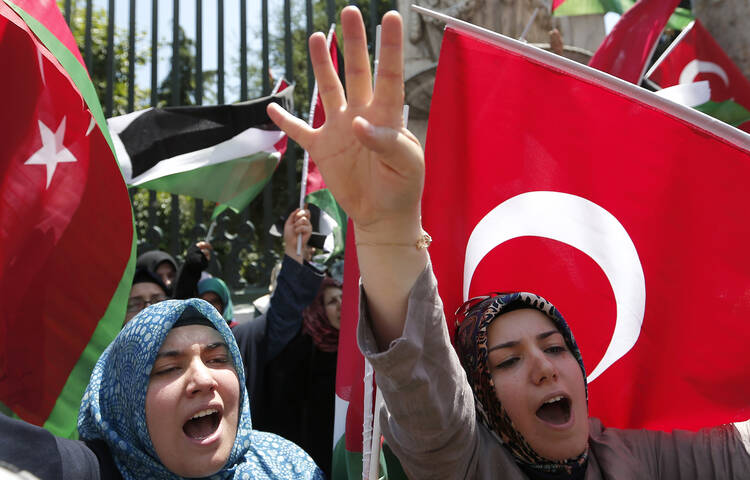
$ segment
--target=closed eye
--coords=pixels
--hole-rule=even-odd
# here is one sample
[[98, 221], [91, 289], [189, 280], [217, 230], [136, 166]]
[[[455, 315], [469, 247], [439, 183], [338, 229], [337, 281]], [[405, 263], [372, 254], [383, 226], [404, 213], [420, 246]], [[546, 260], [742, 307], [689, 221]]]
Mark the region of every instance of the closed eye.
[[559, 345], [553, 345], [546, 348], [545, 349], [545, 353], [558, 354], [567, 351], [567, 348], [563, 346]]
[[510, 357], [497, 365], [496, 368], [502, 369], [506, 369], [510, 368], [516, 364], [519, 360], [519, 358], [517, 357]]
[[155, 375], [159, 376], [167, 374], [178, 370], [179, 367], [175, 366], [170, 366], [172, 367], [165, 367], [157, 369], [156, 369], [150, 374]]

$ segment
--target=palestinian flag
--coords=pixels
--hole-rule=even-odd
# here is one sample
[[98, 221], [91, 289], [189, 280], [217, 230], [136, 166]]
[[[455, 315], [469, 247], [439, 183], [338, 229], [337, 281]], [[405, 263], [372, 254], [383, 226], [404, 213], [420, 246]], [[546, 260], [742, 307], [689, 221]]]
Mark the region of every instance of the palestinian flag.
[[75, 437], [79, 403], [96, 359], [121, 328], [134, 268], [135, 242], [132, 213], [127, 190], [118, 169], [102, 110], [73, 38], [54, 2], [0, 0], [0, 65], [11, 66], [0, 79], [0, 89], [6, 92], [0, 123], [5, 140], [0, 159], [0, 281], [0, 401], [4, 412], [45, 427], [58, 436]]
[[750, 133], [750, 82], [697, 19], [683, 30], [646, 74], [647, 81], [657, 88], [666, 88], [706, 80], [710, 86], [710, 101], [695, 108]]
[[[552, 10], [553, 16], [573, 16], [612, 13], [622, 15], [635, 5], [636, 0], [553, 0]], [[693, 19], [690, 10], [683, 8], [677, 8], [669, 19], [666, 27], [677, 30], [681, 30], [687, 26]]]
[[284, 108], [291, 109], [293, 88], [289, 87], [274, 95], [232, 105], [151, 108], [108, 119], [121, 170], [127, 184], [153, 190], [186, 195], [227, 205], [237, 211], [244, 209], [262, 190], [275, 170], [286, 147], [287, 137], [269, 120], [265, 107], [272, 102], [281, 104]]
[[[323, 179], [314, 161], [310, 159], [309, 154], [305, 150], [303, 160], [300, 204], [309, 203], [314, 204], [320, 208], [322, 214], [321, 225], [325, 225], [326, 230], [320, 232], [326, 235], [333, 234], [328, 237], [330, 240], [324, 248], [327, 253], [327, 258], [339, 255], [343, 252], [345, 234], [346, 215], [327, 188]], [[311, 103], [309, 113], [309, 124], [314, 128], [320, 127], [325, 121], [325, 113], [316, 81], [311, 98]], [[335, 30], [335, 24], [332, 24], [327, 35], [327, 41], [331, 59], [343, 85], [343, 58], [338, 48]]]
[[641, 0], [625, 14], [606, 37], [589, 62], [589, 66], [605, 72], [627, 81], [638, 85], [642, 79], [660, 36], [670, 16], [681, 0]]

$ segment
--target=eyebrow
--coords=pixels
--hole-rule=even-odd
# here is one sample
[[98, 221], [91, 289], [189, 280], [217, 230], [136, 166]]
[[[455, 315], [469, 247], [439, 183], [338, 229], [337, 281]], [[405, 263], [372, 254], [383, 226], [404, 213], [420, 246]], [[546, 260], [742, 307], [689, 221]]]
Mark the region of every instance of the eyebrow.
[[[155, 361], [161, 358], [169, 357], [170, 358], [178, 357], [183, 355], [183, 351], [175, 350], [167, 350], [169, 351], [160, 352], [155, 356]], [[221, 347], [223, 347], [228, 350], [229, 350], [228, 346], [224, 341], [208, 344], [204, 347], [204, 351], [211, 351]]]
[[[495, 350], [505, 348], [509, 348], [517, 346], [521, 341], [515, 340], [496, 345], [488, 349], [488, 353]], [[555, 330], [551, 330], [538, 334], [536, 337], [537, 340], [542, 340], [551, 336], [555, 334], [563, 335], [559, 331]]]

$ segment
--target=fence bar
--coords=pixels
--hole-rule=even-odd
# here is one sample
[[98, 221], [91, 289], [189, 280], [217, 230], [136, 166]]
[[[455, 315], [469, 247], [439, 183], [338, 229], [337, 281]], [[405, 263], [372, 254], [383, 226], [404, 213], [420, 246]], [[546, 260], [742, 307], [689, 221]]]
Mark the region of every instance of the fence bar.
[[196, 0], [196, 49], [195, 58], [196, 62], [195, 101], [196, 105], [202, 105], [203, 101], [203, 76], [202, 53], [202, 0]]
[[70, 0], [65, 0], [64, 5], [64, 14], [65, 20], [68, 25], [71, 29], [72, 31], [71, 20], [71, 7], [72, 1]]
[[[289, 139], [287, 153], [285, 161], [286, 165], [286, 178], [288, 198], [286, 207], [290, 207], [296, 203], [298, 198], [296, 186], [296, 168], [300, 150], [295, 143]], [[285, 68], [285, 78], [291, 83], [295, 82], [292, 52], [291, 6], [291, 0], [284, 0], [284, 26]]]
[[93, 0], [87, 0], [86, 5], [85, 22], [84, 45], [84, 59], [90, 75], [93, 75], [92, 50], [92, 32]]
[[336, 19], [336, 8], [334, 0], [326, 0], [326, 9], [328, 21], [328, 24], [334, 23]]
[[218, 74], [217, 79], [217, 98], [218, 104], [225, 104], [224, 89], [224, 8], [224, 0], [218, 0], [217, 11], [217, 31], [218, 39], [217, 43], [218, 47], [217, 58], [217, 70]]
[[179, 205], [179, 196], [175, 194], [171, 194], [171, 204], [169, 226], [170, 226], [169, 241], [169, 249], [171, 254], [176, 257], [180, 254], [180, 228], [179, 220], [180, 216]]
[[261, 73], [262, 77], [262, 95], [269, 95], [271, 90], [269, 75], [269, 29], [268, 22], [269, 24], [268, 0], [262, 0], [262, 5], [261, 9], [262, 17], [262, 69]]
[[[273, 200], [272, 189], [273, 182], [269, 182], [264, 189], [262, 194], [263, 202], [263, 221], [261, 234], [263, 253], [266, 268], [270, 271], [271, 265], [271, 239], [268, 233], [270, 226], [273, 222], [271, 205]], [[262, 0], [261, 10], [262, 14], [262, 83], [263, 95], [269, 95], [271, 90], [269, 74], [269, 29], [268, 0]]]
[[135, 24], [136, 14], [135, 9], [136, 7], [135, 0], [130, 0], [129, 11], [129, 23], [128, 46], [129, 50], [128, 55], [128, 85], [127, 108], [127, 112], [132, 112], [134, 109], [135, 83], [134, 77], [135, 73], [136, 47], [135, 46]]
[[105, 109], [105, 115], [110, 118], [113, 114], [113, 106], [114, 102], [113, 98], [114, 94], [114, 32], [115, 10], [115, 0], [109, 0], [108, 11], [107, 42], [106, 71]]
[[[247, 4], [246, 0], [240, 0], [240, 100], [244, 101], [248, 100], [247, 69]], [[267, 76], [267, 71], [263, 74]]]
[[172, 49], [172, 60], [171, 85], [171, 105], [175, 106], [180, 105], [181, 94], [180, 61], [180, 40], [179, 35], [180, 31], [179, 24], [179, 0], [173, 0]]
[[[158, 0], [152, 0], [151, 37], [151, 96], [150, 103], [152, 107], [156, 107], [158, 103], [157, 88], [157, 84], [158, 80], [157, 76], [158, 72], [157, 68], [158, 62]], [[151, 214], [149, 214], [149, 218], [151, 218]]]

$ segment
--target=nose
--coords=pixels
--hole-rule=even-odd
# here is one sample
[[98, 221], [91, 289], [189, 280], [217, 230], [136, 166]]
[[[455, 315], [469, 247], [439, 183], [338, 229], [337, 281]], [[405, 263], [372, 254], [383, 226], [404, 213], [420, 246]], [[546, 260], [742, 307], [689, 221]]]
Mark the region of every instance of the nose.
[[531, 379], [535, 385], [540, 385], [545, 382], [557, 380], [557, 372], [555, 366], [544, 353], [542, 350], [534, 353], [532, 362]]
[[218, 384], [212, 373], [211, 369], [206, 366], [200, 358], [197, 358], [192, 361], [187, 373], [188, 377], [187, 388], [188, 395], [194, 395], [202, 393], [214, 391], [217, 387]]

